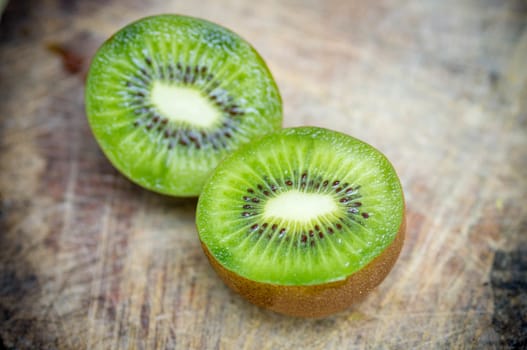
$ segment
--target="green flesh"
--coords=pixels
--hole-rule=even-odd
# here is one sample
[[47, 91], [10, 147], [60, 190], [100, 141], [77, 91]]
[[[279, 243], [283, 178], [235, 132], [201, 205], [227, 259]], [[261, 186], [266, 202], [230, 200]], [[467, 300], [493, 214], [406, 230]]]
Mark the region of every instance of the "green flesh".
[[124, 28], [104, 43], [93, 59], [86, 84], [86, 110], [93, 133], [107, 157], [126, 176], [143, 187], [159, 192], [179, 196], [195, 196], [199, 194], [207, 177], [224, 156], [256, 137], [280, 129], [282, 117], [281, 100], [276, 84], [262, 59], [250, 45], [231, 31], [206, 21], [177, 15], [163, 15], [143, 19]]
[[304, 127], [288, 129], [267, 136], [237, 151], [220, 164], [205, 187], [198, 203], [197, 226], [200, 238], [215, 258], [226, 268], [250, 280], [285, 285], [308, 285], [325, 283], [344, 279], [368, 264], [392, 243], [402, 222], [404, 207], [402, 190], [398, 177], [388, 160], [373, 147], [347, 135], [319, 128]]

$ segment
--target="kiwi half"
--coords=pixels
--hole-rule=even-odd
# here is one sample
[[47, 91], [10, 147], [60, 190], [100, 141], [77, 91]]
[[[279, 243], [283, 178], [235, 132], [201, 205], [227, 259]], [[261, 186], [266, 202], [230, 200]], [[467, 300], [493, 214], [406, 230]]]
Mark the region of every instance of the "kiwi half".
[[142, 19], [123, 28], [104, 43], [93, 58], [87, 79], [85, 97], [88, 120], [97, 141], [112, 164], [128, 178], [147, 189], [176, 196], [195, 196], [199, 194], [207, 177], [224, 156], [256, 137], [279, 129], [282, 121], [282, 104], [278, 89], [265, 63], [259, 55], [247, 42], [231, 31], [208, 21], [179, 15], [160, 15]]
[[205, 186], [198, 202], [197, 215], [197, 227], [202, 246], [212, 265], [227, 285], [255, 304], [285, 314], [304, 317], [321, 317], [343, 310], [362, 298], [385, 278], [397, 259], [404, 240], [405, 228], [404, 199], [401, 185], [394, 169], [384, 155], [370, 145], [344, 134], [320, 128], [303, 127], [282, 130], [243, 147], [225, 159], [217, 168]]

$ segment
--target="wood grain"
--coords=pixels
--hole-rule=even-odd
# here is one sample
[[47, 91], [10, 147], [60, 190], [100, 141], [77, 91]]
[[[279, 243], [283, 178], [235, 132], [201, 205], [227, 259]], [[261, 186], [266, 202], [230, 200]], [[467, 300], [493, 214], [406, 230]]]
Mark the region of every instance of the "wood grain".
[[[527, 264], [524, 258], [527, 247], [527, 7], [522, 0], [501, 0], [257, 1], [228, 0], [195, 2], [120, 0], [104, 1], [10, 1], [0, 23], [0, 348], [15, 349], [235, 349], [322, 348], [351, 349], [510, 348], [527, 346]], [[286, 126], [313, 125], [344, 131], [377, 146], [391, 159], [402, 180], [408, 207], [406, 244], [392, 273], [365, 301], [346, 312], [321, 320], [302, 320], [281, 316], [250, 305], [224, 286], [208, 264], [197, 239], [194, 223], [195, 201], [157, 196], [132, 184], [114, 170], [94, 142], [84, 115], [83, 78], [90, 58], [100, 43], [123, 25], [144, 15], [172, 12], [202, 17], [230, 27], [251, 42], [267, 61], [283, 94]]]

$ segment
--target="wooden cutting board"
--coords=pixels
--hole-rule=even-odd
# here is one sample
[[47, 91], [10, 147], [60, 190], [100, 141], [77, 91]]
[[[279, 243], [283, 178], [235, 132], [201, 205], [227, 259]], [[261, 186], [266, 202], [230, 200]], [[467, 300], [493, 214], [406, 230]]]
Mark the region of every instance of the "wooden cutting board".
[[[241, 0], [205, 1], [101, 1], [12, 1], [7, 7], [0, 24], [0, 349], [241, 349], [324, 348], [347, 349], [513, 348], [527, 345], [527, 33], [527, 5], [522, 0], [245, 1]], [[83, 103], [83, 80], [89, 60], [98, 45], [120, 27], [142, 16], [166, 12], [199, 16], [227, 26], [249, 40], [265, 58], [280, 87], [284, 102], [285, 126], [314, 125], [349, 133], [378, 147], [392, 160], [404, 184], [408, 211], [408, 239], [395, 269], [369, 298], [347, 311], [321, 321], [293, 319], [254, 307], [226, 288], [214, 273], [201, 250], [194, 225], [195, 199], [176, 199], [154, 194], [135, 186], [114, 170], [95, 143], [86, 121]]]

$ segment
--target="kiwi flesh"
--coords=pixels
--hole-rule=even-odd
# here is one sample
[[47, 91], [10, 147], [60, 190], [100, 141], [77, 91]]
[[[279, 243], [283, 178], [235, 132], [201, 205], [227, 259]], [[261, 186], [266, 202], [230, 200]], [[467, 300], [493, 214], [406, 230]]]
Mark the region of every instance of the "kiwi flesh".
[[93, 58], [87, 78], [85, 96], [87, 117], [95, 138], [112, 164], [132, 181], [150, 190], [176, 196], [197, 196], [211, 172], [225, 156], [242, 145], [259, 136], [279, 129], [282, 121], [282, 102], [277, 86], [264, 61], [251, 45], [232, 31], [205, 20], [179, 15], [160, 15], [141, 19], [124, 27], [104, 43]]
[[302, 317], [323, 317], [345, 309], [361, 299], [384, 279], [395, 263], [402, 247], [405, 233], [405, 208], [402, 188], [394, 168], [383, 154], [371, 146], [350, 136], [330, 130], [312, 127], [282, 129], [244, 146], [229, 156], [218, 166], [205, 186], [198, 202], [196, 223], [202, 247], [214, 268], [227, 285], [253, 303], [280, 313]]

